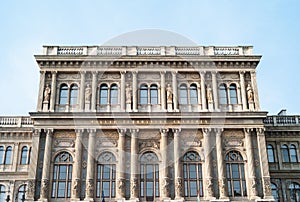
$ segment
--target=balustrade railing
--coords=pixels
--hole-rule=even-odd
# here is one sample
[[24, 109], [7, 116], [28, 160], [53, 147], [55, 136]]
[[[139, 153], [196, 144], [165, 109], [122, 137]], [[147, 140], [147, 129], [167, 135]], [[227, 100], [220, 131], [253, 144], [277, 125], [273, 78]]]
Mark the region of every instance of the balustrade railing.
[[300, 116], [269, 116], [264, 120], [264, 124], [268, 125], [279, 126], [285, 126], [300, 125], [299, 122], [299, 120]]
[[0, 127], [29, 127], [33, 126], [33, 122], [31, 118], [29, 117], [0, 117]]

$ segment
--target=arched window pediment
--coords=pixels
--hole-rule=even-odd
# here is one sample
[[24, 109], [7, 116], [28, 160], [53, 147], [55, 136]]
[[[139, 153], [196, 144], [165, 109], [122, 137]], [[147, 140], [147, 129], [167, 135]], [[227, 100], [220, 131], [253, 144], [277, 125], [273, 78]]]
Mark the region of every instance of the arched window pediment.
[[54, 163], [71, 163], [73, 162], [73, 158], [72, 158], [71, 154], [70, 154], [67, 152], [59, 152], [61, 153], [57, 154], [54, 161], [56, 162]]
[[155, 163], [159, 161], [158, 157], [157, 156], [154, 152], [146, 152], [140, 157], [140, 161], [145, 163], [149, 163], [153, 162]]
[[109, 163], [116, 162], [116, 158], [115, 158], [114, 154], [113, 154], [110, 152], [105, 152], [101, 154], [100, 155], [98, 158], [98, 162], [101, 163]]

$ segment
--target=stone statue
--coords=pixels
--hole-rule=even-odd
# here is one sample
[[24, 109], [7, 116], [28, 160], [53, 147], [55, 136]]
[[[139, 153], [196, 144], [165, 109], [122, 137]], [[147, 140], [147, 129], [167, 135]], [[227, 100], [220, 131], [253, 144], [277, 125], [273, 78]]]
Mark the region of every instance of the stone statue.
[[49, 84], [46, 84], [46, 86], [44, 92], [44, 102], [49, 102], [50, 98], [51, 90]]
[[213, 102], [212, 94], [212, 90], [209, 84], [207, 86], [206, 94], [208, 102]]
[[90, 85], [91, 84], [87, 84], [87, 86], [85, 90], [85, 102], [88, 103], [90, 102], [91, 98], [92, 91]]
[[172, 103], [172, 89], [170, 84], [167, 84], [166, 93], [167, 91], [167, 101], [168, 103]]
[[42, 182], [41, 190], [41, 194], [43, 198], [47, 198], [48, 196], [48, 189], [49, 183], [48, 179], [43, 179]]
[[136, 193], [137, 181], [137, 179], [132, 179], [131, 182], [131, 196], [132, 198], [137, 196], [134, 194]]
[[176, 196], [181, 196], [182, 186], [182, 182], [181, 178], [177, 178], [175, 182], [175, 188]]
[[130, 85], [128, 84], [126, 84], [126, 103], [131, 103], [132, 97], [132, 89]]
[[93, 179], [89, 179], [87, 182], [86, 193], [87, 191], [87, 196], [91, 198], [95, 197], [94, 196], [94, 183]]
[[250, 83], [249, 83], [246, 90], [247, 92], [247, 96], [248, 102], [253, 102], [254, 100], [252, 87], [251, 87]]
[[164, 193], [165, 196], [167, 196], [169, 192], [168, 187], [169, 189], [169, 183], [167, 178], [163, 179], [163, 181], [162, 188], [164, 189], [162, 189]]

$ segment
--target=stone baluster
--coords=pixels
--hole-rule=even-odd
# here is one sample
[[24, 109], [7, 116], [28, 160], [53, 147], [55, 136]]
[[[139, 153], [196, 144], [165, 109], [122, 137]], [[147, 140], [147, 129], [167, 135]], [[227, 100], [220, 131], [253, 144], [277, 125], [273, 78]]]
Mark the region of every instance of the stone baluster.
[[262, 176], [262, 182], [264, 199], [273, 199], [271, 188], [270, 176], [269, 171], [268, 161], [267, 154], [266, 143], [264, 131], [264, 128], [257, 128], [256, 130], [257, 136], [258, 152], [259, 150], [260, 165]]
[[81, 169], [82, 161], [81, 163], [82, 157], [82, 138], [84, 130], [82, 129], [77, 129], [75, 130], [76, 134], [75, 147], [75, 152], [74, 165], [72, 179], [72, 188], [73, 186], [72, 193], [72, 197], [70, 197], [74, 200], [80, 200], [81, 182]]
[[96, 103], [97, 87], [97, 78], [98, 72], [94, 72], [96, 71], [92, 72], [92, 94], [91, 98], [92, 96], [91, 103], [91, 111], [95, 112], [96, 110]]
[[203, 133], [203, 140], [204, 150], [205, 162], [204, 164], [205, 168], [204, 170], [206, 178], [205, 177], [206, 185], [206, 192], [205, 197], [206, 195], [206, 200], [210, 200], [214, 199], [213, 177], [212, 158], [212, 149], [210, 133], [211, 135], [211, 129], [205, 128], [202, 129]]
[[212, 85], [213, 91], [212, 89], [213, 93], [213, 98], [214, 102], [215, 110], [218, 110], [219, 108], [218, 92], [217, 79], [217, 72], [211, 72], [212, 76]]
[[81, 77], [80, 86], [79, 103], [79, 109], [80, 111], [84, 111], [85, 101], [84, 95], [85, 89], [85, 79], [86, 73], [85, 71], [81, 71], [80, 73]]
[[95, 153], [95, 143], [96, 129], [88, 129], [89, 136], [88, 145], [88, 149], [87, 166], [86, 185], [86, 193], [85, 200], [92, 201], [93, 201], [94, 195], [94, 170], [95, 164], [94, 166], [95, 159], [94, 161]]
[[125, 142], [126, 129], [118, 129], [119, 136], [118, 145], [119, 159], [117, 173], [117, 194], [116, 198], [122, 200], [125, 198], [125, 183], [126, 162], [125, 157], [126, 159]]
[[137, 112], [137, 98], [138, 100], [137, 95], [137, 74], [139, 74], [135, 71], [133, 71], [132, 74], [132, 89], [133, 101], [132, 99], [133, 107], [133, 111], [136, 112]]
[[56, 101], [56, 93], [57, 85], [56, 87], [57, 83], [56, 85], [57, 81], [57, 72], [55, 71], [50, 72], [52, 73], [51, 91], [50, 98], [50, 111], [53, 112], [54, 112], [55, 105]]
[[160, 188], [161, 190], [161, 195], [162, 199], [168, 199], [169, 195], [169, 186], [168, 167], [168, 141], [167, 143], [168, 135], [168, 129], [162, 129], [160, 130], [161, 136], [160, 149], [162, 157], [162, 165], [161, 163], [162, 168], [160, 169], [161, 171], [161, 184], [160, 182], [161, 186]]
[[241, 93], [242, 107], [243, 111], [247, 110], [247, 101], [245, 88], [245, 84], [244, 73], [246, 72], [242, 72], [238, 73], [240, 74], [240, 81]]
[[205, 72], [200, 72], [200, 77], [201, 81], [200, 86], [201, 84], [201, 93], [202, 109], [203, 111], [207, 111], [207, 107], [206, 96], [205, 79]]
[[256, 72], [254, 71], [252, 71], [250, 72], [251, 76], [251, 82], [253, 90], [254, 97], [255, 109], [257, 111], [261, 110], [260, 109], [259, 99], [258, 92], [257, 84], [256, 79]]
[[137, 156], [138, 150], [138, 139], [137, 141], [138, 135], [138, 129], [132, 129], [130, 130], [131, 134], [131, 194], [130, 199], [133, 200], [138, 200], [138, 189], [139, 191], [138, 182], [138, 154]]
[[160, 73], [161, 77], [161, 88], [160, 86], [161, 92], [161, 107], [162, 111], [166, 111], [166, 91], [165, 80], [165, 76], [166, 72], [165, 71], [161, 71]]
[[178, 109], [178, 95], [177, 80], [177, 71], [173, 71], [172, 74], [172, 80], [173, 96], [173, 101], [174, 111], [176, 112], [180, 111]]
[[43, 97], [44, 99], [43, 95], [45, 83], [45, 73], [47, 72], [43, 71], [40, 71], [40, 75], [39, 90], [38, 94], [37, 109], [38, 112], [42, 111], [43, 101]]
[[53, 129], [47, 129], [46, 132], [46, 138], [44, 156], [43, 163], [43, 167], [41, 184], [40, 199], [42, 200], [46, 200], [48, 199], [50, 186], [49, 184], [50, 182], [50, 169], [51, 159], [52, 141]]
[[252, 135], [253, 129], [246, 128], [244, 129], [245, 137], [245, 142], [247, 154], [248, 165], [249, 181], [248, 182], [251, 191], [249, 195], [250, 195], [250, 199], [257, 199], [258, 197], [256, 177], [255, 170], [254, 158], [252, 142]]
[[125, 99], [126, 101], [125, 96], [125, 86], [126, 88], [125, 79], [126, 71], [122, 71], [120, 72], [121, 76], [121, 80], [120, 91], [120, 105], [121, 111], [125, 111]]
[[183, 182], [181, 174], [180, 157], [181, 159], [181, 145], [180, 134], [181, 130], [179, 129], [173, 129], [172, 131], [174, 135], [174, 169], [175, 187], [175, 199], [178, 200], [183, 200], [182, 190], [183, 186]]
[[217, 156], [218, 172], [218, 176], [219, 194], [219, 198], [221, 199], [225, 199], [229, 197], [227, 197], [226, 182], [226, 178], [224, 166], [223, 150], [222, 137], [222, 133], [223, 129], [213, 129], [215, 130], [216, 138], [216, 152]]

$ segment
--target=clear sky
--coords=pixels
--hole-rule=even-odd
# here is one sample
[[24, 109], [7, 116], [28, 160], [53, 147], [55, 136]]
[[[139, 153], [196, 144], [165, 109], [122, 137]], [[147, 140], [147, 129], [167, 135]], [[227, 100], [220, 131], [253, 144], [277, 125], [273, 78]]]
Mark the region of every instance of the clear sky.
[[271, 114], [276, 114], [283, 108], [288, 110], [288, 114], [300, 114], [299, 102], [300, 94], [300, 23], [300, 0], [253, 0], [249, 1], [239, 0], [108, 0], [66, 0], [36, 1], [30, 0], [24, 1], [11, 0], [2, 2], [0, 8], [0, 102], [0, 115], [28, 115], [28, 112], [36, 110], [36, 106], [39, 77], [39, 70], [33, 55], [42, 53], [42, 45], [101, 45], [112, 38], [124, 33], [144, 29], [163, 29], [185, 36], [199, 45], [253, 45], [255, 54], [264, 55], [258, 67], [257, 74], [261, 108]]

